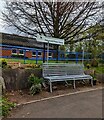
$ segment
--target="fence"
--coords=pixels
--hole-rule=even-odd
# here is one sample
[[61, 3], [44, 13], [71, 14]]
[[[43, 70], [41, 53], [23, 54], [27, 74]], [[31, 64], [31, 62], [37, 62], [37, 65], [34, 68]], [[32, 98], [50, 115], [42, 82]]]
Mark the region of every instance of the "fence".
[[[0, 57], [3, 58], [7, 58], [14, 59], [12, 58], [18, 59], [20, 59], [24, 60], [24, 65], [26, 62], [26, 60], [35, 60], [37, 65], [38, 61], [42, 61], [43, 59], [43, 49], [31, 48], [18, 46], [6, 45], [0, 44], [0, 50], [1, 48], [0, 52], [2, 49], [2, 54], [0, 54]], [[90, 54], [85, 52], [84, 54], [84, 58], [83, 55], [83, 53], [81, 52], [68, 52], [60, 51], [59, 49], [58, 54], [58, 61], [76, 61], [74, 62], [78, 63], [78, 61], [89, 60], [89, 58]], [[57, 60], [56, 55], [57, 51], [55, 50], [49, 50], [48, 56], [48, 60], [50, 61], [54, 61]], [[47, 50], [45, 50], [45, 60], [47, 60]]]

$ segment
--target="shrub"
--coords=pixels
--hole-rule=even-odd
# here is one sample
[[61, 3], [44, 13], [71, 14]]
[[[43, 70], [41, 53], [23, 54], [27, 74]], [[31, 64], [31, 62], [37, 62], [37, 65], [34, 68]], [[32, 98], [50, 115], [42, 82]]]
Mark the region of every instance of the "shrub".
[[102, 64], [104, 64], [104, 59], [100, 59], [99, 62]]
[[68, 60], [66, 60], [66, 63], [68, 63]]
[[86, 66], [88, 69], [92, 66], [90, 64], [86, 64]]
[[16, 104], [12, 102], [10, 102], [7, 98], [3, 97], [2, 98], [0, 101], [1, 105], [0, 103], [0, 107], [2, 108], [1, 112], [2, 111], [1, 115], [3, 116], [7, 116], [12, 108], [16, 106]]
[[91, 66], [94, 67], [98, 67], [98, 61], [95, 59], [94, 58], [91, 62]]
[[30, 64], [28, 65], [27, 66], [27, 67], [32, 68], [40, 68], [40, 65], [38, 64]]
[[33, 95], [37, 93], [41, 93], [39, 92], [43, 89], [42, 88], [41, 84], [43, 79], [41, 78], [37, 78], [39, 77], [34, 76], [34, 74], [31, 74], [29, 77], [28, 82], [29, 80], [30, 88], [30, 93]]
[[38, 64], [34, 64], [33, 63], [32, 68], [40, 68], [40, 65]]
[[39, 92], [43, 89], [41, 89], [41, 84], [37, 84], [35, 85], [33, 84], [30, 88], [30, 93], [33, 95], [37, 93], [41, 93]]
[[86, 68], [89, 64], [90, 66], [90, 62], [88, 61], [84, 61], [84, 65]]
[[7, 61], [4, 59], [0, 59], [0, 66], [3, 68], [7, 67]]

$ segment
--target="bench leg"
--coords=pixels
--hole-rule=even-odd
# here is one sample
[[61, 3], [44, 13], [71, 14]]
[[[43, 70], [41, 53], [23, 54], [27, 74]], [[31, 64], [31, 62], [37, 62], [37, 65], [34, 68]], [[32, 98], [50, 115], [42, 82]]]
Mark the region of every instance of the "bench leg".
[[73, 84], [74, 90], [76, 88], [75, 81], [74, 79]]
[[52, 94], [52, 82], [50, 82], [50, 91]]
[[91, 84], [93, 88], [93, 79], [91, 79]]

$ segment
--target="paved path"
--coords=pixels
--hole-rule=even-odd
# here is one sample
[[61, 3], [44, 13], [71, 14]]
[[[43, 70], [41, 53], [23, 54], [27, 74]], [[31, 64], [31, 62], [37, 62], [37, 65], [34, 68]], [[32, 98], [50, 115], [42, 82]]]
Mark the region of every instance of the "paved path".
[[13, 113], [11, 117], [12, 118], [101, 118], [102, 116], [102, 90], [96, 90], [94, 91], [83, 93], [72, 95], [62, 97], [48, 100], [43, 101], [26, 105], [23, 106], [19, 108], [15, 111]]

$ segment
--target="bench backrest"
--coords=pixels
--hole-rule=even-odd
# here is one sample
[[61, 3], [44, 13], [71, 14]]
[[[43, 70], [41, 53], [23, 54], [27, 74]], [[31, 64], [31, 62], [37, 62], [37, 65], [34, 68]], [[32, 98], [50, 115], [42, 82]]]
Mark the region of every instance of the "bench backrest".
[[43, 63], [43, 77], [50, 76], [56, 76], [71, 75], [80, 75], [84, 74], [84, 66], [81, 64], [75, 64], [61, 63]]

